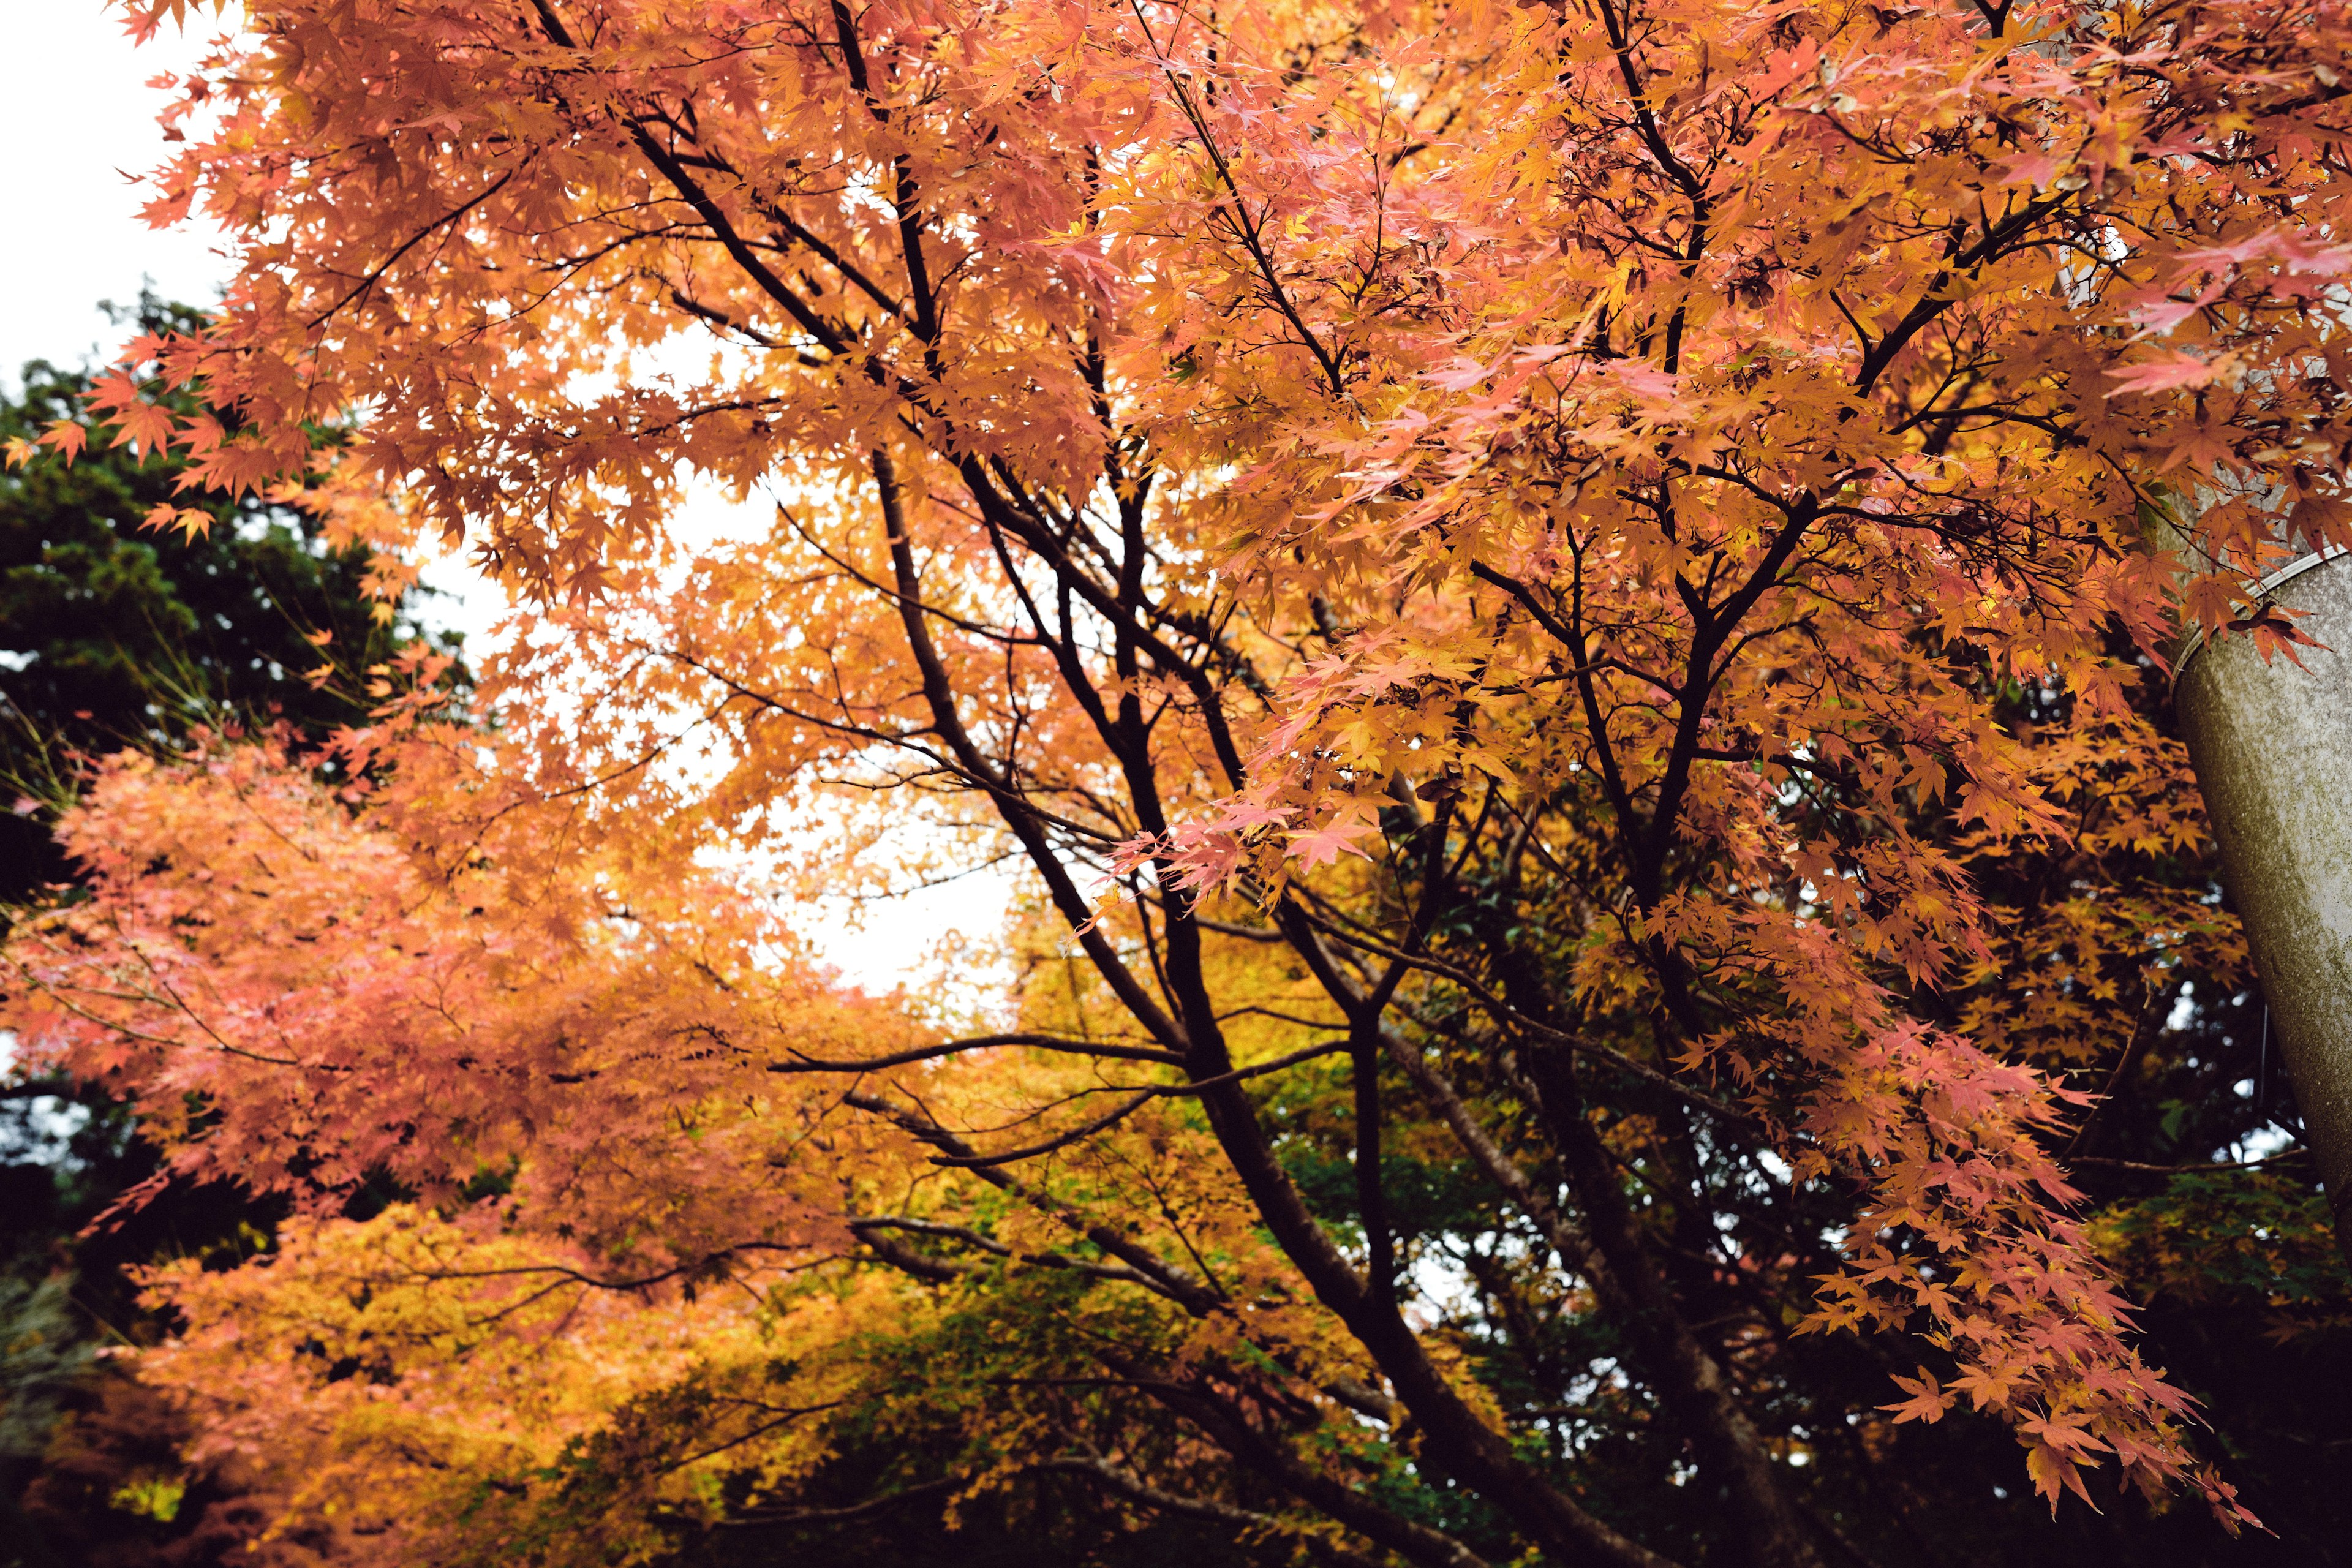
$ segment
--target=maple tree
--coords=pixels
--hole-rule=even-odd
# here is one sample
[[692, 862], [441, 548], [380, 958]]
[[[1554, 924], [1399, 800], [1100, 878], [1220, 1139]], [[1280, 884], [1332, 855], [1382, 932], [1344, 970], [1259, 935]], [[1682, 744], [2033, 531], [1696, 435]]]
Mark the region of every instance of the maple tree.
[[[188, 1328], [142, 1369], [353, 1561], [646, 1561], [722, 1523], [821, 1524], [926, 1496], [956, 1510], [1050, 1486], [1318, 1561], [1819, 1563], [1886, 1549], [1940, 1428], [2006, 1425], [2052, 1507], [2097, 1477], [2251, 1518], [2197, 1448], [2192, 1403], [2144, 1359], [2073, 1185], [2104, 1069], [2120, 1082], [2194, 976], [2242, 974], [2236, 926], [2210, 903], [2193, 784], [2158, 716], [2179, 623], [2294, 651], [2248, 580], [2289, 548], [2352, 543], [2342, 485], [2346, 13], [2335, 3], [1372, 5], [600, 0], [285, 0], [177, 84], [155, 220], [202, 211], [237, 237], [239, 274], [212, 321], [124, 351], [233, 417], [173, 409], [118, 375], [94, 395], [123, 442], [184, 451], [192, 481], [239, 491], [310, 469], [319, 420], [359, 410], [333, 527], [380, 550], [462, 541], [530, 604], [468, 715], [447, 712], [429, 655], [385, 666], [337, 788], [270, 742], [108, 762], [63, 829], [94, 890], [17, 934], [10, 1023], [35, 1049], [138, 1096], [181, 1169], [289, 1192], [305, 1210], [264, 1267], [156, 1276]], [[975, 1018], [842, 988], [793, 935], [790, 900], [1007, 859], [1023, 868], [1011, 994]], [[761, 502], [773, 527], [701, 543], [676, 518], [696, 486]], [[372, 1179], [404, 1200], [367, 1218], [336, 1207]], [[130, 0], [138, 34], [189, 8]]]
[[[15, 809], [0, 816], [0, 909], [20, 905], [74, 872], [48, 829], [49, 808], [70, 805], [75, 758], [131, 744], [168, 748], [196, 724], [286, 725], [311, 752], [337, 726], [364, 720], [371, 704], [348, 679], [317, 679], [323, 664], [354, 676], [417, 637], [417, 601], [367, 592], [370, 551], [326, 549], [320, 519], [264, 495], [182, 497], [173, 487], [184, 467], [173, 454], [110, 447], [100, 445], [71, 466], [43, 463], [0, 474], [0, 779]], [[178, 1468], [156, 1463], [187, 1435], [159, 1398], [92, 1353], [100, 1346], [160, 1339], [163, 1325], [142, 1312], [131, 1270], [165, 1256], [239, 1256], [266, 1242], [275, 1209], [225, 1181], [199, 1186], [156, 1180], [162, 1154], [138, 1137], [131, 1106], [58, 1069], [20, 1063], [0, 1046], [0, 1207], [10, 1218], [0, 1253], [0, 1534], [5, 1568], [126, 1563], [144, 1536], [160, 1551], [215, 1531], [216, 1512], [236, 1508], [214, 1487], [182, 1488], [168, 1509], [111, 1507], [117, 1493]], [[87, 372], [34, 360], [0, 401], [0, 438], [31, 439], [59, 419], [86, 419]], [[194, 330], [204, 312], [143, 294], [135, 308], [100, 308], [146, 331]], [[214, 517], [206, 531], [156, 534], [140, 524], [156, 504], [194, 500]], [[148, 1195], [130, 1213], [116, 1201], [144, 1182]], [[173, 399], [190, 414], [202, 405], [184, 391]]]

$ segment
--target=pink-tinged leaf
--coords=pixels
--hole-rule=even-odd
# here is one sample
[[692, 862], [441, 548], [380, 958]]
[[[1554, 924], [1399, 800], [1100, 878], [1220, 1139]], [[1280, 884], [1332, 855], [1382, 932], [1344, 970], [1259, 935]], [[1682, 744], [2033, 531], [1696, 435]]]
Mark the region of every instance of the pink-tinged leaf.
[[1485, 381], [1490, 374], [1488, 368], [1469, 358], [1458, 358], [1447, 369], [1426, 374], [1423, 379], [1443, 390], [1458, 392], [1467, 390]]
[[2036, 150], [2021, 153], [2000, 166], [2000, 172], [2010, 181], [2031, 184], [2036, 190], [2046, 189], [2066, 165], [2063, 159], [2050, 153]]
[[1219, 831], [1239, 834], [1271, 826], [1278, 826], [1295, 815], [1294, 808], [1269, 806], [1242, 798], [1218, 809], [1213, 819], [1213, 827]]
[[2151, 393], [2181, 388], [2195, 388], [2212, 384], [2218, 375], [2217, 367], [2190, 354], [2172, 353], [2153, 361], [2141, 362], [2104, 373], [2116, 384], [2108, 389], [2107, 396]]
[[1289, 858], [1302, 860], [1307, 868], [1334, 863], [1343, 852], [1370, 859], [1368, 852], [1357, 847], [1354, 841], [1373, 832], [1372, 825], [1360, 820], [1341, 818], [1318, 828], [1291, 835]]
[[[1161, 855], [1172, 852], [1174, 847], [1168, 836], [1146, 833], [1136, 836], [1115, 846], [1111, 855], [1108, 868], [1112, 878], [1124, 877], [1150, 864]], [[323, 637], [318, 646], [323, 646]]]
[[2182, 322], [2197, 315], [2204, 307], [2199, 301], [2182, 300], [2168, 300], [2161, 304], [2139, 308], [2129, 312], [2129, 318], [2142, 328], [2139, 337], [2168, 333]]
[[1627, 360], [1618, 362], [1610, 368], [1613, 379], [1637, 396], [1644, 399], [1663, 401], [1674, 399], [1678, 390], [1678, 378], [1644, 362]]

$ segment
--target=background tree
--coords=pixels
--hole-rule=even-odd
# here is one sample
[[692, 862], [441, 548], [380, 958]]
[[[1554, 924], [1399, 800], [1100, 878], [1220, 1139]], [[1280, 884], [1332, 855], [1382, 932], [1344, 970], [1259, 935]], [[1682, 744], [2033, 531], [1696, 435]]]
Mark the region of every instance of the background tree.
[[[188, 1328], [142, 1371], [193, 1412], [199, 1454], [247, 1454], [330, 1554], [389, 1561], [633, 1561], [915, 1505], [1037, 1507], [1076, 1481], [1116, 1517], [1175, 1516], [1270, 1559], [1779, 1563], [2159, 1548], [2195, 1561], [2248, 1517], [2099, 1250], [2193, 1319], [2232, 1255], [2282, 1322], [2326, 1342], [2342, 1294], [2294, 1169], [2180, 1173], [2252, 1120], [2210, 1087], [2242, 1059], [2237, 933], [2215, 907], [2184, 759], [2161, 725], [2163, 654], [2181, 618], [2291, 646], [2246, 581], [2285, 541], [2344, 544], [2344, 15], [2331, 5], [1550, 7], [799, 5], [446, 2], [282, 6], [229, 42], [169, 111], [195, 128], [154, 212], [206, 208], [246, 236], [242, 275], [205, 330], [130, 347], [230, 412], [176, 415], [110, 379], [93, 403], [234, 491], [310, 464], [319, 419], [365, 409], [343, 475], [409, 498], [372, 536], [471, 539], [540, 606], [483, 688], [499, 735], [447, 721], [427, 658], [341, 754], [370, 788], [340, 797], [269, 744], [107, 763], [68, 829], [95, 896], [19, 932], [17, 1027], [48, 1057], [133, 1092], [179, 1171], [238, 1173], [305, 1205], [267, 1266], [159, 1279]], [[891, 843], [935, 870], [1013, 857], [1030, 879], [1014, 993], [982, 1019], [843, 994], [800, 948], [777, 902], [892, 871]], [[699, 551], [667, 521], [691, 475], [776, 502], [775, 527]], [[2138, 519], [2183, 482], [2206, 489], [2201, 575], [2149, 547]], [[2163, 1194], [2086, 1215], [2078, 1180], [2147, 1178]], [[332, 1215], [377, 1172], [415, 1197], [362, 1222]], [[2149, 1126], [2102, 1088], [2197, 1093]], [[2102, 1471], [2146, 1499], [2088, 1511]]]

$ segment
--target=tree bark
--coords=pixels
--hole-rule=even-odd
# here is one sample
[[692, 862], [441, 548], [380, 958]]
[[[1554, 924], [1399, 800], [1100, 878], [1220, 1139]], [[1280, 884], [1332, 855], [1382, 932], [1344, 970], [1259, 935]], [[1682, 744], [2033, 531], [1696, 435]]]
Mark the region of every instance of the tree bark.
[[2352, 553], [2309, 554], [2271, 575], [2264, 602], [2300, 614], [2295, 627], [2321, 644], [2264, 658], [2251, 637], [2231, 636], [2189, 646], [2176, 668], [2175, 706], [2222, 858], [2225, 879], [2256, 963], [2276, 1041], [2334, 1213], [2338, 1247], [2352, 1261]]

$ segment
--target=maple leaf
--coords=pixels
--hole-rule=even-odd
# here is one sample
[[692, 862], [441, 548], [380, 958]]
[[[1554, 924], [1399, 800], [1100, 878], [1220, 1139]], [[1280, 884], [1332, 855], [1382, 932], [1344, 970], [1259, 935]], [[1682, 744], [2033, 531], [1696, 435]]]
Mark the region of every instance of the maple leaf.
[[1343, 854], [1368, 858], [1370, 854], [1356, 842], [1378, 830], [1372, 823], [1341, 816], [1313, 829], [1297, 831], [1288, 835], [1289, 855], [1309, 868], [1331, 863]]
[[1932, 1424], [1939, 1421], [1951, 1405], [1951, 1399], [1939, 1387], [1934, 1376], [1923, 1368], [1916, 1379], [1895, 1376], [1892, 1381], [1911, 1396], [1908, 1400], [1878, 1407], [1894, 1413], [1898, 1425], [1914, 1420]]
[[176, 423], [171, 412], [159, 405], [142, 402], [127, 407], [117, 416], [117, 433], [110, 445], [131, 447], [133, 450], [152, 455], [163, 449], [170, 443]]
[[2275, 655], [2283, 653], [2299, 668], [2307, 668], [2296, 650], [2297, 647], [2326, 647], [2295, 626], [2293, 612], [2267, 605], [2259, 615], [2230, 621], [2229, 630], [2252, 636], [2259, 655], [2266, 664]]
[[[2105, 371], [2105, 376], [2115, 384], [2107, 395], [2115, 396], [2210, 386], [2223, 374], [2223, 367], [2189, 353], [2175, 353], [2152, 360], [2146, 360]], [[2183, 307], [2183, 315], [2192, 312], [2195, 306]]]
[[2166, 451], [2157, 469], [2160, 474], [2184, 467], [2212, 474], [2238, 460], [2239, 453], [2221, 428], [2210, 423], [2200, 423]]
[[88, 429], [79, 423], [69, 420], [59, 420], [50, 425], [38, 438], [38, 444], [48, 446], [64, 457], [68, 465], [87, 446]]

